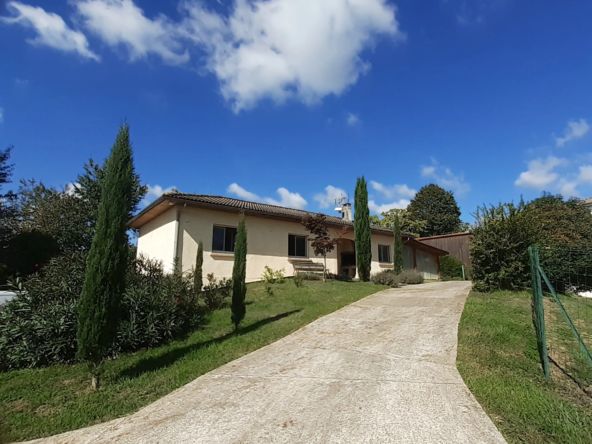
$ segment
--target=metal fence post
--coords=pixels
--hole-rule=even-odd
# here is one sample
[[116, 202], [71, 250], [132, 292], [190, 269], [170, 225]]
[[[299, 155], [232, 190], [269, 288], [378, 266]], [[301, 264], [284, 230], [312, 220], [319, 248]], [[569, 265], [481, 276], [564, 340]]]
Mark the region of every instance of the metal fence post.
[[463, 281], [466, 280], [465, 273], [465, 268], [463, 264], [462, 267], [462, 275]]
[[530, 246], [528, 249], [529, 252], [533, 295], [532, 304], [532, 316], [537, 338], [537, 346], [543, 369], [546, 378], [550, 379], [549, 361], [546, 338], [546, 334], [542, 288], [541, 277], [539, 271], [539, 251], [537, 246]]

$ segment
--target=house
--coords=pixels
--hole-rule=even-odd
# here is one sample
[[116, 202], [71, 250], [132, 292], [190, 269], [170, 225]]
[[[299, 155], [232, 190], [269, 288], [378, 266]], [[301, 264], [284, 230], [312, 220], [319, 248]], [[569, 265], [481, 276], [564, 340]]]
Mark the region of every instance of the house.
[[[166, 193], [129, 221], [128, 227], [138, 229], [137, 254], [161, 261], [168, 272], [172, 271], [176, 260], [182, 271], [190, 271], [195, 264], [198, 241], [202, 240], [204, 247], [203, 271], [205, 275], [212, 273], [218, 278], [230, 278], [232, 274], [234, 242], [240, 213], [244, 213], [248, 233], [247, 282], [260, 280], [266, 265], [275, 270], [284, 269], [286, 276], [292, 276], [301, 264], [322, 264], [324, 258], [315, 256], [309, 244], [309, 235], [301, 224], [303, 216], [313, 214], [305, 211], [217, 196], [176, 193]], [[327, 257], [327, 269], [330, 273], [354, 277], [356, 273], [353, 222], [351, 218], [351, 204], [345, 204], [341, 209], [341, 217], [326, 216], [331, 236], [342, 236], [336, 247]], [[410, 233], [403, 235], [405, 270], [418, 270], [425, 278], [437, 279], [439, 275], [439, 256], [447, 255], [446, 251], [418, 242]], [[371, 226], [372, 274], [393, 267], [393, 232], [388, 228]]]
[[592, 212], [592, 197], [584, 199], [583, 198], [580, 202]]
[[419, 238], [416, 239], [425, 244], [447, 251], [449, 255], [458, 259], [467, 267], [471, 266], [470, 254], [469, 249], [471, 237], [470, 232], [461, 232], [463, 233], [458, 233]]

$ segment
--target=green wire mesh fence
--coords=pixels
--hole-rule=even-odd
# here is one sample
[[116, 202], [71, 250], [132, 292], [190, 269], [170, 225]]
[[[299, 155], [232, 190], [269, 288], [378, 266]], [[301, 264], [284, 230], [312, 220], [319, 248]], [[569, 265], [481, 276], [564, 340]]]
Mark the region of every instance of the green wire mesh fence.
[[532, 279], [533, 306], [533, 321], [537, 335], [537, 344], [545, 377], [550, 378], [550, 364], [570, 378], [588, 393], [592, 395], [592, 321], [592, 251], [573, 248], [542, 247], [532, 246], [529, 250]]

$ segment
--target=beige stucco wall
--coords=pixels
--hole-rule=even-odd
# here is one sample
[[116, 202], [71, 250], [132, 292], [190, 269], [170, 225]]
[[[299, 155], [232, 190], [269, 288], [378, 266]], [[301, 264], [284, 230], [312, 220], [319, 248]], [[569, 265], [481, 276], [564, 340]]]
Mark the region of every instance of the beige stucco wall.
[[[204, 276], [212, 272], [218, 278], [231, 277], [234, 258], [233, 254], [220, 253], [212, 252], [213, 225], [238, 227], [239, 214], [235, 213], [192, 207], [180, 207], [179, 248], [181, 264], [183, 271], [189, 271], [195, 264], [198, 241], [202, 240], [204, 247], [204, 262], [203, 266]], [[260, 280], [266, 265], [275, 270], [284, 268], [286, 276], [292, 276], [294, 273], [293, 260], [303, 260], [299, 258], [289, 259], [288, 254], [288, 234], [308, 236], [301, 223], [248, 215], [245, 218], [248, 235], [247, 274], [247, 282]], [[327, 256], [327, 268], [330, 272], [337, 273], [337, 258], [335, 250]], [[307, 251], [309, 260], [322, 263], [323, 259], [314, 255], [308, 242]]]
[[[204, 259], [203, 268], [204, 276], [213, 272], [216, 278], [230, 278], [232, 273], [234, 254], [212, 252], [213, 226], [238, 227], [239, 213], [194, 207], [176, 206], [145, 225], [141, 228], [138, 243], [138, 253], [162, 261], [167, 271], [172, 271], [175, 254], [179, 256], [179, 264], [184, 272], [191, 270], [195, 264], [198, 241], [202, 240], [204, 247]], [[246, 215], [245, 220], [248, 233], [247, 282], [260, 280], [266, 265], [275, 270], [284, 269], [286, 276], [294, 276], [293, 262], [303, 259], [288, 257], [288, 234], [309, 236], [299, 221], [288, 221], [251, 215]], [[373, 233], [371, 243], [372, 254], [371, 271], [372, 275], [387, 268], [392, 268], [393, 236]], [[343, 252], [352, 251], [353, 243], [345, 241], [327, 256], [327, 271], [338, 275], [338, 257]], [[418, 270], [426, 277], [432, 278], [436, 266], [431, 256], [427, 255], [418, 261]], [[390, 245], [390, 264], [381, 264], [378, 260], [378, 245]], [[338, 228], [330, 228], [331, 237], [340, 234], [343, 239], [354, 240], [353, 228], [343, 234]], [[412, 254], [411, 249], [405, 246], [405, 269], [411, 268]], [[323, 258], [315, 256], [307, 241], [307, 252], [308, 260], [322, 263]], [[176, 223], [177, 217], [179, 221], [178, 228]]]
[[139, 231], [139, 235], [137, 243], [137, 254], [146, 256], [162, 262], [166, 272], [173, 272], [173, 262], [174, 262], [177, 228], [176, 223], [177, 209], [172, 206], [169, 210], [142, 226]]

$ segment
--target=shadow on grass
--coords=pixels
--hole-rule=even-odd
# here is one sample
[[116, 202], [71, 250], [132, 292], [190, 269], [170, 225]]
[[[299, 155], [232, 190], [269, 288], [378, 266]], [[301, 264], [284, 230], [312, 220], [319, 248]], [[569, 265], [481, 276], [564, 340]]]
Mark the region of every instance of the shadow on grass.
[[237, 332], [232, 332], [225, 335], [202, 342], [188, 345], [174, 349], [161, 355], [149, 357], [141, 360], [130, 367], [120, 372], [119, 378], [133, 379], [138, 377], [145, 373], [161, 369], [171, 365], [188, 354], [205, 347], [215, 344], [221, 343], [233, 337], [245, 335], [266, 325], [302, 311], [303, 310], [299, 309], [283, 313], [267, 318], [261, 320], [242, 328]]

